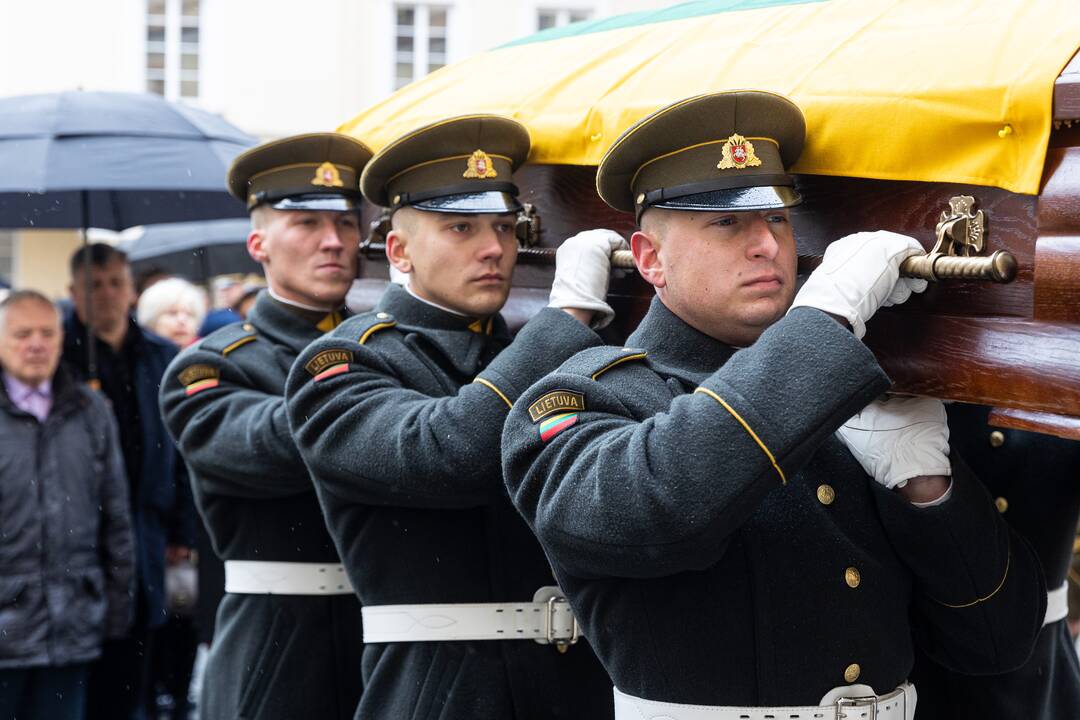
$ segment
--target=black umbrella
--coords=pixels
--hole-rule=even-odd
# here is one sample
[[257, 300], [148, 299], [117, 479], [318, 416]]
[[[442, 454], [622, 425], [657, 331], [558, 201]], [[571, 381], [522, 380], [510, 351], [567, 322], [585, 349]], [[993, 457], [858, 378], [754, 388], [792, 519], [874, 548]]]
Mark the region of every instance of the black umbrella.
[[260, 273], [262, 267], [252, 259], [246, 250], [246, 239], [251, 228], [248, 219], [228, 219], [152, 225], [146, 226], [143, 235], [123, 246], [136, 273], [145, 269], [158, 268], [170, 274], [182, 276], [196, 282], [204, 282], [216, 275], [236, 273]]
[[[245, 206], [225, 193], [225, 172], [233, 157], [257, 141], [213, 114], [147, 94], [74, 91], [0, 99], [0, 227], [79, 228], [97, 227], [115, 230], [153, 223], [244, 216]], [[90, 342], [89, 376], [95, 378], [94, 343]]]

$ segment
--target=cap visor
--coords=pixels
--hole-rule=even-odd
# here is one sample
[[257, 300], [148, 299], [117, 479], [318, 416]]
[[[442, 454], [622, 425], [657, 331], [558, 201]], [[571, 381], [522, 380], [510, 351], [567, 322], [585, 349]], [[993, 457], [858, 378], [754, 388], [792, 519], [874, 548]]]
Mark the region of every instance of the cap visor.
[[508, 193], [496, 191], [487, 192], [458, 194], [432, 198], [409, 204], [415, 208], [427, 211], [449, 213], [472, 214], [498, 214], [515, 213], [521, 210], [522, 206], [515, 196]]
[[709, 191], [666, 200], [648, 207], [653, 207], [680, 210], [717, 211], [746, 211], [776, 209], [795, 206], [801, 203], [802, 199], [800, 195], [794, 188], [785, 186], [753, 186], [755, 187], [735, 188]]
[[279, 210], [301, 210], [334, 211], [344, 212], [358, 210], [358, 204], [350, 198], [335, 194], [314, 194], [310, 195], [291, 196], [269, 204], [271, 208]]

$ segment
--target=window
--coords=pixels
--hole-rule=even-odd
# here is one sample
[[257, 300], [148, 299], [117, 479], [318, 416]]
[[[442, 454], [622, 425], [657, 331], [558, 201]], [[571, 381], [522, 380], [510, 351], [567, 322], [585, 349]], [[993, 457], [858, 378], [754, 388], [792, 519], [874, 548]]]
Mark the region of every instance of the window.
[[591, 11], [584, 9], [552, 9], [541, 9], [537, 11], [537, 30], [540, 31], [556, 27], [561, 27], [568, 24], [588, 20], [591, 16]]
[[447, 33], [449, 9], [441, 5], [395, 5], [395, 61], [394, 90], [448, 64], [448, 40]]
[[199, 95], [199, 49], [200, 31], [199, 22], [200, 0], [147, 0], [146, 47], [146, 89], [169, 99], [197, 99]]

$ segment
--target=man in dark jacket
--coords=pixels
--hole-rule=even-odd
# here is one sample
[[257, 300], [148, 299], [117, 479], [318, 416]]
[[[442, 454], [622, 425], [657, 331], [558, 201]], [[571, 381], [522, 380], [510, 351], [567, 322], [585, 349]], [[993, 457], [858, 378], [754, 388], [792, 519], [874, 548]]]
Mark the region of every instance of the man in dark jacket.
[[375, 310], [352, 318], [300, 354], [286, 384], [289, 418], [300, 450], [311, 469], [328, 524], [364, 608], [364, 693], [356, 718], [471, 720], [611, 717], [611, 702], [604, 674], [587, 643], [568, 647], [577, 636], [573, 619], [558, 592], [541, 549], [505, 496], [499, 469], [499, 437], [509, 404], [531, 383], [574, 352], [601, 342], [587, 324], [595, 314], [601, 323], [613, 314], [603, 300], [610, 268], [611, 236], [603, 234], [572, 239], [560, 255], [552, 307], [542, 309], [512, 340], [498, 312], [507, 299], [517, 253], [514, 225], [519, 205], [510, 175], [530, 151], [527, 130], [515, 121], [493, 116], [454, 118], [410, 133], [387, 146], [365, 169], [361, 186], [366, 198], [394, 211], [386, 251], [392, 265], [409, 276], [408, 288], [390, 284]]
[[637, 213], [641, 229], [630, 240], [639, 273], [658, 290], [651, 308], [625, 347], [595, 349], [579, 354], [523, 394], [508, 417], [503, 438], [503, 467], [512, 498], [540, 538], [564, 590], [615, 684], [616, 718], [867, 718], [911, 720], [916, 694], [908, 682], [914, 639], [941, 661], [962, 672], [991, 672], [1013, 668], [1027, 658], [1046, 604], [1038, 564], [1028, 546], [1010, 532], [979, 485], [948, 452], [948, 430], [941, 401], [924, 398], [875, 400], [890, 384], [860, 338], [877, 307], [902, 302], [926, 283], [898, 277], [902, 259], [922, 251], [916, 240], [891, 233], [861, 233], [830, 244], [821, 266], [795, 295], [796, 251], [787, 208], [800, 200], [786, 171], [799, 155], [804, 139], [803, 115], [793, 103], [773, 94], [745, 91], [697, 96], [658, 111], [620, 136], [598, 167], [598, 190], [609, 206]]
[[59, 365], [62, 333], [58, 312], [48, 299], [34, 291], [16, 291], [0, 303], [0, 514], [3, 530], [0, 542], [0, 718], [49, 718], [53, 720], [83, 720], [88, 663], [100, 655], [103, 639], [124, 637], [131, 620], [134, 561], [128, 491], [115, 422], [101, 396], [72, 380]]
[[913, 676], [920, 689], [919, 720], [941, 720], [969, 716], [984, 720], [1080, 718], [1080, 665], [1066, 621], [1068, 607], [1066, 579], [1072, 558], [1080, 509], [1080, 442], [1053, 436], [991, 426], [991, 409], [984, 406], [956, 403], [947, 406], [952, 446], [961, 452], [994, 498], [997, 509], [1007, 523], [1031, 543], [1040, 559], [1049, 593], [1046, 616], [1032, 656], [1022, 668], [1002, 675], [970, 676], [952, 672], [922, 655], [918, 656]]
[[[130, 315], [134, 286], [125, 253], [105, 244], [91, 244], [74, 253], [70, 262], [73, 311], [65, 320], [63, 363], [79, 383], [89, 381], [88, 337], [95, 344], [96, 362], [95, 377], [117, 420], [121, 448], [128, 480], [135, 539], [136, 569], [136, 616], [128, 637], [107, 642], [101, 659], [92, 668], [89, 684], [88, 719], [125, 720], [150, 703], [147, 683], [154, 630], [166, 622], [164, 571], [167, 555], [178, 558], [187, 554], [193, 543], [194, 512], [186, 473], [161, 418], [156, 399], [164, 370], [178, 350], [171, 343], [140, 328]], [[87, 332], [87, 317], [92, 325], [92, 333]], [[85, 266], [89, 254], [89, 279]]]
[[246, 322], [226, 326], [181, 353], [167, 371], [161, 394], [161, 410], [193, 474], [196, 500], [217, 553], [225, 562], [225, 590], [203, 683], [202, 720], [319, 718], [345, 720], [353, 715], [361, 693], [362, 615], [325, 525], [310, 478], [289, 431], [283, 394], [286, 374], [304, 347], [340, 322], [344, 298], [355, 274], [360, 237], [358, 177], [371, 152], [361, 143], [338, 133], [319, 133], [291, 137], [258, 146], [237, 157], [229, 173], [230, 192], [248, 203], [252, 218], [248, 252], [264, 266], [269, 288], [260, 294]]

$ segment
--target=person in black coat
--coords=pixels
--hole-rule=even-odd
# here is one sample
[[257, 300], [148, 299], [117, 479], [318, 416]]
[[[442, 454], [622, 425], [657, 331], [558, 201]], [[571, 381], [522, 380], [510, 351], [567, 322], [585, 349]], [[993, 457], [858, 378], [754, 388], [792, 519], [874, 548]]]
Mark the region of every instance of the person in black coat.
[[887, 232], [855, 234], [830, 244], [822, 263], [795, 296], [796, 250], [787, 208], [800, 200], [784, 170], [798, 158], [805, 134], [801, 111], [785, 97], [745, 91], [698, 96], [663, 109], [636, 124], [614, 143], [598, 169], [598, 189], [608, 205], [638, 214], [641, 230], [630, 239], [635, 263], [658, 296], [625, 347], [591, 349], [578, 354], [522, 394], [505, 422], [502, 466], [511, 498], [537, 534], [576, 613], [615, 685], [616, 718], [869, 718], [911, 720], [916, 692], [907, 681], [916, 641], [947, 666], [966, 672], [995, 672], [1017, 667], [1029, 654], [1045, 605], [1038, 563], [1028, 546], [1007, 528], [983, 490], [949, 448], [943, 404], [927, 397], [879, 400], [889, 381], [860, 339], [878, 306], [900, 303], [926, 283], [898, 277], [902, 259], [923, 251], [913, 239]]
[[253, 228], [247, 242], [250, 255], [263, 265], [269, 283], [245, 321], [221, 328], [182, 352], [167, 370], [160, 399], [166, 422], [192, 471], [196, 501], [216, 552], [225, 562], [225, 589], [204, 676], [200, 709], [203, 720], [320, 718], [326, 720], [351, 718], [361, 694], [362, 616], [324, 522], [308, 472], [290, 434], [283, 395], [286, 374], [306, 345], [340, 323], [343, 300], [355, 274], [360, 237], [357, 179], [371, 153], [362, 143], [332, 132], [294, 136], [259, 146], [237, 157], [228, 175], [231, 193], [248, 202]]
[[[156, 401], [164, 370], [177, 352], [175, 345], [139, 327], [129, 313], [134, 295], [130, 267], [124, 253], [108, 245], [97, 243], [80, 248], [70, 260], [72, 309], [64, 321], [63, 364], [77, 381], [100, 386], [117, 420], [132, 509], [136, 559], [136, 612], [132, 629], [126, 638], [106, 642], [102, 656], [91, 668], [87, 709], [88, 719], [116, 720], [136, 716], [151, 704], [148, 684], [154, 632], [166, 622], [164, 579], [166, 558], [186, 557], [194, 543], [194, 511], [187, 474], [174, 445], [166, 431]], [[96, 363], [94, 378], [90, 377], [88, 342], [95, 343]], [[87, 293], [86, 258], [89, 254], [91, 292]], [[92, 325], [92, 333], [87, 328], [88, 317]]]
[[1032, 544], [1042, 564], [1050, 598], [1044, 623], [1031, 658], [1021, 668], [1006, 674], [971, 676], [952, 672], [923, 655], [917, 655], [913, 676], [920, 689], [919, 720], [931, 720], [970, 716], [991, 720], [1018, 718], [1045, 720], [1080, 717], [1080, 665], [1067, 624], [1067, 580], [1080, 513], [1080, 442], [1037, 433], [993, 427], [989, 423], [990, 407], [956, 403], [947, 406], [952, 446], [962, 453], [992, 496], [1004, 520]]
[[607, 680], [586, 641], [578, 642], [573, 618], [556, 587], [543, 552], [506, 497], [499, 468], [499, 437], [510, 404], [528, 385], [578, 350], [599, 344], [600, 338], [585, 323], [608, 321], [613, 313], [603, 300], [610, 271], [611, 236], [603, 234], [570, 239], [560, 257], [551, 301], [512, 338], [498, 312], [506, 300], [516, 259], [515, 216], [520, 207], [510, 175], [530, 151], [527, 131], [516, 122], [491, 115], [451, 119], [409, 134], [385, 147], [366, 167], [361, 186], [369, 201], [390, 206], [393, 213], [386, 251], [391, 263], [409, 278], [407, 288], [389, 285], [374, 311], [358, 315], [308, 347], [295, 362], [286, 387], [289, 416], [300, 452], [311, 469], [328, 524], [364, 609], [364, 694], [355, 717], [426, 720], [602, 718], [612, 715]]
[[0, 510], [3, 532], [0, 541], [0, 718], [49, 718], [53, 720], [83, 720], [88, 664], [100, 656], [104, 639], [125, 637], [132, 618], [135, 565], [128, 490], [115, 420], [101, 395], [74, 381], [59, 364], [62, 341], [60, 317], [50, 300], [35, 291], [17, 290], [0, 303]]

